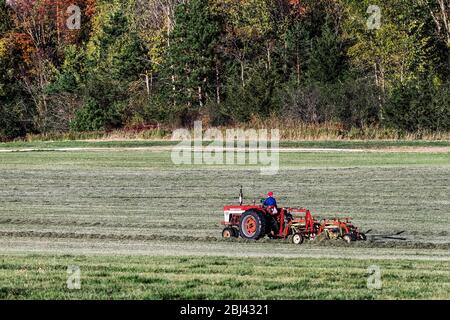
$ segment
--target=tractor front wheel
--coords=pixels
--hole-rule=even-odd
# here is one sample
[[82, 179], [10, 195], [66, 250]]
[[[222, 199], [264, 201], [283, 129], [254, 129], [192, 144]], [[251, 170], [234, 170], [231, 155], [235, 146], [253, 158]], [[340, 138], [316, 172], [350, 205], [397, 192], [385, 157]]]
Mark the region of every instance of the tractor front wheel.
[[260, 238], [265, 236], [266, 226], [266, 220], [264, 214], [260, 212], [254, 210], [250, 210], [243, 213], [240, 219], [240, 234], [242, 238], [250, 240], [257, 240]]
[[225, 239], [234, 238], [238, 236], [237, 232], [238, 231], [231, 227], [226, 227], [222, 232], [222, 237]]

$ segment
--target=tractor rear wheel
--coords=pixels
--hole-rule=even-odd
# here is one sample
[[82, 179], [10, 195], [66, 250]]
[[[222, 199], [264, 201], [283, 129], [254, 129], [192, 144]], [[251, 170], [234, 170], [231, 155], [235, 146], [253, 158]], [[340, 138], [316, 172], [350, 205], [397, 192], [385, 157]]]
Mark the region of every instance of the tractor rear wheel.
[[265, 236], [266, 226], [266, 219], [263, 213], [259, 212], [255, 210], [251, 210], [244, 212], [240, 218], [240, 234], [242, 238], [250, 240], [257, 240], [260, 238]]

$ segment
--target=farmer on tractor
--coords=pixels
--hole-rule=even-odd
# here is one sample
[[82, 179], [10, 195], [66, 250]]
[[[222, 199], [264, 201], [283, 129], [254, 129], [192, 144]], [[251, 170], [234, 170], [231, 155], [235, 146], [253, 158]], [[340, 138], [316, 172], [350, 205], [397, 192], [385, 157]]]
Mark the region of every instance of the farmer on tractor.
[[268, 192], [267, 197], [263, 203], [264, 206], [267, 207], [277, 207], [277, 203], [275, 198], [273, 196], [273, 192]]
[[275, 236], [279, 231], [278, 225], [277, 221], [275, 217], [278, 213], [276, 200], [273, 196], [273, 192], [269, 191], [271, 192], [268, 192], [267, 197], [263, 203], [263, 207], [267, 209], [267, 210], [271, 215], [268, 222], [271, 227], [272, 231], [271, 232], [271, 236]]

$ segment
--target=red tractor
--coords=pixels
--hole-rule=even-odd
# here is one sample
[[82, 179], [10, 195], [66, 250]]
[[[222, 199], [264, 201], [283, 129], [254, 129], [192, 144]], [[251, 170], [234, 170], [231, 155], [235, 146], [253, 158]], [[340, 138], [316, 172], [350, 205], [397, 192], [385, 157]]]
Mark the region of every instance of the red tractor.
[[225, 225], [222, 234], [223, 238], [236, 238], [240, 237], [251, 240], [257, 240], [267, 236], [274, 239], [284, 239], [288, 238], [292, 243], [301, 244], [306, 239], [312, 240], [319, 236], [329, 239], [342, 239], [348, 243], [359, 240], [366, 240], [365, 234], [359, 231], [357, 227], [353, 225], [350, 218], [337, 219], [339, 218], [317, 220], [311, 214], [309, 210], [301, 208], [288, 208], [266, 207], [262, 205], [242, 205], [242, 190], [241, 188], [240, 199], [240, 205], [224, 207], [224, 220], [222, 224]]

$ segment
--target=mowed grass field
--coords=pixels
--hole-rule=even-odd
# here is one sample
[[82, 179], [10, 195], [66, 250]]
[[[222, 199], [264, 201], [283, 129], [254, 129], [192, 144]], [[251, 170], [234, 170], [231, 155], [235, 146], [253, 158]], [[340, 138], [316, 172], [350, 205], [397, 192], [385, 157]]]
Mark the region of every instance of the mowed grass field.
[[[318, 259], [280, 258], [276, 259], [258, 258], [208, 257], [118, 256], [52, 256], [31, 255], [27, 256], [0, 256], [0, 299], [225, 299], [410, 299], [448, 299], [450, 288], [448, 262], [436, 261], [405, 261], [329, 259]], [[79, 265], [81, 274], [80, 290], [68, 290], [67, 285], [67, 265]], [[377, 265], [381, 271], [381, 289], [369, 289], [367, 285], [368, 277], [368, 266]]]
[[[318, 150], [280, 153], [280, 170], [276, 176], [262, 176], [258, 166], [177, 166], [171, 162], [170, 151], [159, 148], [168, 144], [147, 145], [119, 143], [104, 146], [89, 141], [89, 145], [76, 144], [50, 145], [50, 148], [106, 148], [29, 152], [0, 152], [0, 298], [137, 298], [160, 299], [196, 298], [213, 299], [292, 298], [367, 299], [390, 298], [449, 298], [450, 270], [450, 153], [441, 151], [446, 144], [397, 145], [377, 146], [373, 144], [359, 145], [363, 149], [353, 153], [341, 150], [322, 152]], [[375, 233], [388, 234], [404, 231], [405, 242], [337, 244], [306, 244], [300, 247], [279, 241], [222, 241], [221, 236], [222, 205], [236, 204], [240, 184], [244, 187], [247, 202], [258, 201], [266, 191], [273, 190], [280, 205], [306, 207], [319, 216], [353, 217], [356, 224]], [[381, 266], [383, 285], [381, 290], [367, 290], [367, 268], [373, 264]], [[66, 286], [68, 264], [80, 266], [82, 276], [82, 290], [70, 291]], [[42, 146], [10, 145], [0, 146], [6, 150]], [[395, 150], [402, 147], [429, 148], [420, 152]], [[319, 148], [331, 145], [297, 145], [285, 147]], [[347, 144], [345, 148], [358, 149]]]

